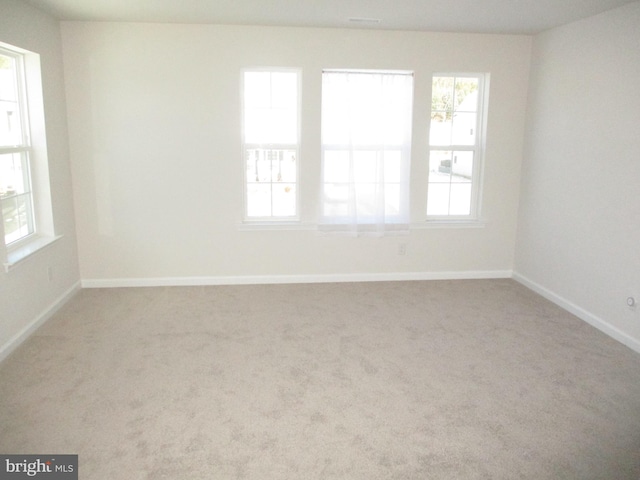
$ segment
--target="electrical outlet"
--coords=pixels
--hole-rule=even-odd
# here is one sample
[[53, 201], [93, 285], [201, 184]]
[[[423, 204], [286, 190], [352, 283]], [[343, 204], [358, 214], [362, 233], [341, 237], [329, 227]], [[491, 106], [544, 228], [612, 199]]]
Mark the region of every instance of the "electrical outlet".
[[400, 255], [402, 256], [406, 254], [406, 244], [404, 243], [402, 243], [398, 245], [398, 255]]

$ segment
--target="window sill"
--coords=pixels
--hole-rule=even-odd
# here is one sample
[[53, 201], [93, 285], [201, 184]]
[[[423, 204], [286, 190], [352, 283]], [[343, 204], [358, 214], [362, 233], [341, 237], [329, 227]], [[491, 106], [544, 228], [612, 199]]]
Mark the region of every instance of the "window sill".
[[[314, 223], [290, 222], [281, 222], [244, 222], [238, 224], [238, 231], [318, 231], [318, 225]], [[414, 222], [410, 224], [409, 230], [439, 229], [442, 228], [457, 228], [461, 229], [474, 228], [483, 228], [487, 226], [487, 221], [477, 220], [428, 220], [423, 222]]]
[[412, 223], [410, 227], [413, 230], [437, 228], [483, 228], [487, 225], [485, 221], [477, 220], [446, 220], [429, 220], [419, 223]]
[[268, 222], [243, 222], [238, 225], [238, 230], [243, 231], [267, 231], [290, 230], [316, 230], [317, 226], [314, 224], [304, 223], [296, 221], [289, 222], [283, 221]]
[[26, 242], [15, 248], [11, 249], [7, 252], [7, 260], [4, 264], [4, 268], [7, 273], [21, 263], [30, 257], [53, 244], [62, 238], [62, 234], [57, 236], [37, 236], [29, 241]]

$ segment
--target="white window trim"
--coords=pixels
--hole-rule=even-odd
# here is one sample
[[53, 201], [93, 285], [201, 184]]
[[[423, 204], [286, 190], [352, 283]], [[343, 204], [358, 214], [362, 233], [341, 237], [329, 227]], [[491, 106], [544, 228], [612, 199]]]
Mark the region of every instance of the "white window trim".
[[[301, 208], [300, 201], [300, 176], [301, 164], [300, 160], [301, 126], [302, 73], [302, 68], [284, 67], [249, 67], [241, 70], [240, 83], [241, 127], [241, 161], [243, 185], [242, 219], [239, 225], [243, 226], [242, 230], [250, 230], [271, 229], [275, 226], [287, 229], [300, 224], [300, 212]], [[292, 72], [297, 74], [297, 144], [277, 144], [273, 143], [259, 144], [245, 142], [245, 121], [244, 114], [245, 110], [244, 97], [244, 78], [246, 72]], [[252, 147], [263, 149], [281, 149], [292, 150], [296, 152], [296, 177], [295, 181], [296, 189], [296, 216], [268, 216], [262, 217], [248, 216], [247, 207], [247, 172], [245, 156], [247, 149]]]
[[[476, 144], [472, 146], [468, 145], [450, 145], [442, 146], [429, 144], [428, 148], [429, 156], [433, 150], [456, 151], [474, 151], [474, 169], [472, 179], [471, 206], [469, 215], [426, 215], [426, 209], [424, 205], [426, 218], [425, 223], [430, 227], [460, 227], [464, 226], [477, 227], [483, 227], [487, 224], [482, 218], [482, 200], [486, 143], [486, 128], [488, 116], [490, 73], [462, 72], [434, 72], [431, 76], [431, 83], [434, 77], [477, 78], [479, 82], [478, 113], [476, 120]], [[427, 191], [429, 187], [428, 176], [427, 178]], [[431, 126], [429, 121], [429, 134]]]

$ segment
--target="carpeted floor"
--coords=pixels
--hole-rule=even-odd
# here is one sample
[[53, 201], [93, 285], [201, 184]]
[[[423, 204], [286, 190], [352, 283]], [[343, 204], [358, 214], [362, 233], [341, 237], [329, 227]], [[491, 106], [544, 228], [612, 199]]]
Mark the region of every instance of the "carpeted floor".
[[108, 289], [84, 289], [0, 366], [0, 453], [78, 454], [81, 480], [186, 479], [587, 479], [640, 479], [640, 356], [511, 280], [446, 281]]

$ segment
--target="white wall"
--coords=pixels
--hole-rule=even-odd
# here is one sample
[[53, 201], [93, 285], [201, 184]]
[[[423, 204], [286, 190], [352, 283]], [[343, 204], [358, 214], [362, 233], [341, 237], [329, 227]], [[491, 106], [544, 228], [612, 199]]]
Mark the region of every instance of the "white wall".
[[[62, 32], [81, 275], [86, 285], [143, 284], [237, 281], [261, 279], [311, 279], [510, 275], [513, 261], [531, 37], [329, 29], [188, 25], [62, 22]], [[252, 66], [302, 67], [301, 211], [303, 223], [314, 224], [320, 168], [320, 113], [321, 73], [323, 68], [373, 68], [414, 70], [416, 86], [414, 119], [412, 221], [423, 221], [425, 212], [430, 78], [433, 72], [450, 71], [491, 72], [491, 84], [483, 207], [484, 228], [416, 229], [410, 236], [378, 239], [322, 237], [311, 230], [283, 231], [248, 231], [239, 229], [243, 202], [243, 183], [240, 138], [240, 69]], [[398, 244], [406, 243], [406, 256], [398, 255]]]
[[[79, 278], [70, 172], [61, 44], [59, 22], [53, 18], [19, 0], [2, 0], [0, 19], [0, 41], [40, 54], [49, 164], [49, 174], [56, 234], [63, 235], [61, 240], [17, 265], [7, 273], [0, 267], [0, 360], [38, 324], [42, 321], [77, 288]], [[50, 267], [52, 276], [50, 281], [48, 273]]]
[[534, 38], [525, 161], [523, 168], [521, 202], [515, 268], [519, 279], [636, 349], [640, 351], [640, 307], [628, 308], [625, 299], [630, 296], [640, 299], [640, 1], [624, 7], [543, 33]]

